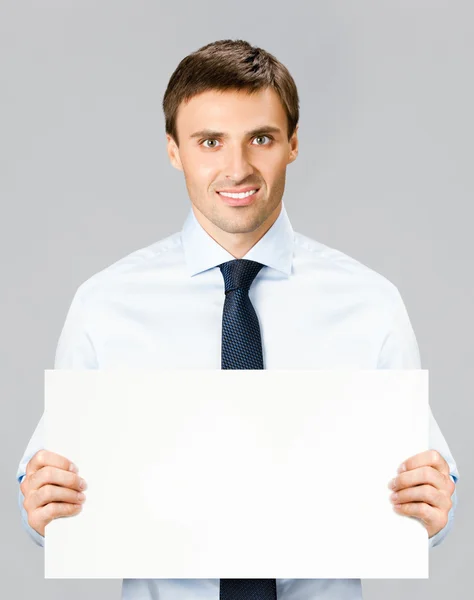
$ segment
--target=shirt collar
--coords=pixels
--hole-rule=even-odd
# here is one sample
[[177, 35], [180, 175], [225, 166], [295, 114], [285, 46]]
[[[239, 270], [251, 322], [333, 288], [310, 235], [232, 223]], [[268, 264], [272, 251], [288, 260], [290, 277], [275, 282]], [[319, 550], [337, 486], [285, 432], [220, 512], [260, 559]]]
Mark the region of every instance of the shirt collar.
[[[279, 216], [270, 228], [248, 252], [243, 258], [259, 262], [266, 266], [273, 268], [289, 276], [292, 267], [294, 233], [283, 202]], [[230, 253], [221, 246], [206, 232], [197, 219], [191, 207], [190, 211], [184, 223], [181, 233], [187, 271], [191, 276], [214, 267], [222, 263], [236, 259]]]

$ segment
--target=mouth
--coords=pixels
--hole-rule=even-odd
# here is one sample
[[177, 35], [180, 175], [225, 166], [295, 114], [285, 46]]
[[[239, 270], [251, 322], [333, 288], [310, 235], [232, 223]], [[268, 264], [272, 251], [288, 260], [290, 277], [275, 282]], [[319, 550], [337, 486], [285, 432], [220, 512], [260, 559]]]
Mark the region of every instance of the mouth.
[[217, 195], [222, 199], [225, 204], [232, 206], [245, 206], [251, 204], [259, 193], [261, 188], [253, 188], [253, 190], [250, 190], [244, 193], [237, 194], [233, 194], [225, 192], [216, 192]]

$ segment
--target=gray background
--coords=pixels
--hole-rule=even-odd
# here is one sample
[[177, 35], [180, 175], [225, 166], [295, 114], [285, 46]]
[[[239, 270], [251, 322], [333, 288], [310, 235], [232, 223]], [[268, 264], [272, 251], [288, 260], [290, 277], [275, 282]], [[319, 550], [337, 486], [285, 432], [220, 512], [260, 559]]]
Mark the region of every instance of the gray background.
[[442, 544], [430, 551], [430, 580], [363, 580], [365, 599], [472, 598], [472, 524], [468, 510], [474, 500], [471, 472], [473, 467], [471, 374], [473, 361], [473, 185], [472, 181], [474, 118], [472, 3], [456, 1], [416, 0], [249, 2], [210, 1], [167, 3], [147, 1], [4, 1], [0, 2], [1, 307], [1, 515], [1, 596], [7, 599], [112, 599], [120, 596], [120, 580], [43, 580], [43, 553], [21, 529], [14, 472], [43, 410], [43, 371], [53, 367], [55, 347], [73, 294], [82, 281], [126, 254], [179, 230], [190, 206], [182, 173], [173, 169], [167, 158], [161, 100], [171, 73], [186, 54], [215, 39], [242, 38], [275, 54], [291, 70], [301, 97], [300, 155], [289, 168], [284, 199], [294, 229], [351, 255], [395, 282], [403, 296], [420, 346], [423, 367], [430, 370], [430, 405], [460, 469], [459, 504], [453, 530]]

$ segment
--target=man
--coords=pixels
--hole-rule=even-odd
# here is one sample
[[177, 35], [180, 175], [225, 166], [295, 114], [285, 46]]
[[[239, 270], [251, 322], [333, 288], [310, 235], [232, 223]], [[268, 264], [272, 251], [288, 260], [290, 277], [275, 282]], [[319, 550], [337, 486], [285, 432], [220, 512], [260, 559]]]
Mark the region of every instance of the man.
[[[192, 207], [181, 231], [133, 253], [93, 276], [79, 287], [73, 299], [57, 347], [55, 368], [93, 369], [115, 367], [206, 369], [231, 368], [259, 369], [390, 368], [421, 369], [417, 343], [398, 288], [382, 276], [340, 252], [293, 231], [283, 203], [286, 168], [298, 155], [298, 93], [289, 71], [270, 54], [243, 41], [224, 40], [209, 44], [183, 59], [171, 78], [163, 101], [170, 162], [183, 172]], [[450, 529], [456, 504], [455, 484], [460, 473], [430, 410], [430, 449], [406, 460], [391, 489], [399, 495], [393, 501], [399, 514], [419, 518], [425, 525], [431, 548], [440, 543]], [[127, 580], [123, 580], [123, 598], [129, 600], [248, 599], [297, 600], [305, 598], [352, 600], [361, 597], [361, 580]], [[78, 497], [80, 478], [69, 460], [43, 448], [43, 427], [41, 418], [18, 467], [19, 500], [25, 528], [38, 545], [44, 545], [44, 527], [54, 518], [78, 515], [83, 498]], [[321, 493], [331, 493], [320, 480]]]

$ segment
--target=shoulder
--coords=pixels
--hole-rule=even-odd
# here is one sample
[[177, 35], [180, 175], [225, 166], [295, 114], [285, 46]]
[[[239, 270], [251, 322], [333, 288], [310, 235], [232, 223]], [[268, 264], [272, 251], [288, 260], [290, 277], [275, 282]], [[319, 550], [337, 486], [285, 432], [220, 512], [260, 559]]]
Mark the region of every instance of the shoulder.
[[107, 292], [111, 292], [119, 285], [125, 283], [136, 275], [142, 274], [148, 270], [158, 271], [168, 263], [176, 261], [182, 251], [181, 236], [179, 231], [149, 245], [138, 249], [124, 256], [91, 276], [78, 286], [75, 296], [75, 300], [82, 303], [96, 300]]
[[294, 232], [295, 252], [296, 263], [302, 270], [306, 270], [309, 275], [320, 278], [327, 285], [345, 292], [352, 293], [359, 297], [363, 297], [390, 310], [396, 310], [402, 301], [400, 293], [396, 285], [385, 276], [353, 257], [341, 251], [298, 232]]

